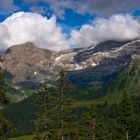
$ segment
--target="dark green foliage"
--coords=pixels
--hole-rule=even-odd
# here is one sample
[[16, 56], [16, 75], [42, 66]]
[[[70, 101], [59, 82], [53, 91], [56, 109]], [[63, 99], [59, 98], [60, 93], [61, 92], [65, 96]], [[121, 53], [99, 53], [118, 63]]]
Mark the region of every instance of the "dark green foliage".
[[104, 118], [103, 117], [97, 108], [95, 104], [91, 104], [88, 109], [86, 113], [83, 114], [81, 121], [81, 127], [84, 132], [83, 135], [83, 139], [90, 140], [106, 140], [107, 138], [107, 130]]
[[[70, 92], [68, 85], [68, 81], [65, 76], [62, 70], [61, 73], [61, 80], [59, 79], [55, 86], [53, 90], [48, 87], [44, 87], [43, 92], [48, 94], [44, 94], [33, 96], [26, 100], [17, 104], [12, 105], [7, 108], [7, 113], [8, 118], [12, 118], [18, 127], [18, 133], [23, 134], [32, 133], [32, 120], [37, 118], [34, 112], [38, 112], [38, 108], [34, 104], [33, 98], [39, 97], [39, 106], [40, 104], [39, 118], [37, 121], [38, 127], [36, 135], [36, 138], [40, 138], [43, 139], [49, 136], [48, 140], [57, 140], [61, 139], [63, 133], [65, 140], [87, 140], [87, 136], [84, 135], [89, 133], [88, 138], [91, 139], [91, 125], [87, 125], [92, 121], [89, 119], [85, 119], [83, 118], [82, 123], [80, 119], [83, 112], [86, 112], [85, 118], [89, 118], [89, 114], [94, 114], [97, 110], [97, 117], [99, 121], [102, 125], [101, 129], [97, 127], [99, 131], [98, 137], [99, 135], [103, 135], [106, 137], [101, 137], [101, 139], [114, 140], [125, 140], [126, 132], [128, 128], [129, 138], [131, 140], [140, 140], [140, 94], [139, 96], [140, 91], [138, 79], [139, 77], [139, 71], [136, 66], [129, 69], [129, 77], [128, 74], [128, 70], [126, 69], [124, 70], [112, 81], [103, 85], [98, 84], [85, 87], [80, 87], [76, 89], [78, 91]], [[94, 103], [94, 100], [97, 105], [96, 111], [91, 112], [89, 108], [87, 108], [90, 103]], [[123, 95], [122, 94], [126, 86], [129, 92], [127, 97], [124, 93]], [[49, 115], [44, 113], [42, 110], [47, 105], [47, 111]], [[64, 105], [63, 114], [61, 111], [61, 107], [62, 103]], [[77, 104], [76, 104], [72, 97], [79, 100]], [[64, 123], [63, 128], [61, 121], [62, 117]], [[48, 128], [44, 130], [44, 127], [47, 123]], [[65, 100], [62, 100], [61, 94]], [[103, 130], [104, 126], [106, 131]], [[59, 82], [62, 80], [64, 82]], [[74, 105], [77, 105], [78, 103], [78, 107]], [[47, 104], [45, 104], [47, 100]], [[57, 106], [56, 108], [53, 106]], [[84, 120], [88, 120], [87, 122]]]
[[54, 122], [53, 117], [54, 119], [54, 115], [53, 115], [56, 105], [56, 97], [53, 95], [55, 92], [53, 87], [49, 87], [49, 88], [45, 86], [46, 87], [44, 87], [39, 91], [38, 95], [37, 102], [39, 106], [38, 118], [36, 122], [35, 120], [36, 132], [36, 136], [34, 138], [35, 140], [39, 139], [40, 140], [44, 140], [48, 138], [52, 137], [51, 131], [52, 131], [53, 126]]
[[5, 78], [2, 72], [0, 70], [0, 140], [4, 140], [12, 134], [13, 134], [13, 133], [15, 130], [15, 128], [13, 124], [9, 121], [4, 118], [3, 113], [3, 108], [5, 104], [9, 103], [9, 100], [6, 95], [7, 91], [5, 82]]
[[18, 103], [10, 104], [4, 109], [4, 115], [6, 118], [14, 123], [17, 129], [16, 135], [18, 136], [22, 135], [31, 134], [33, 131], [34, 126], [33, 121], [33, 120], [37, 119], [37, 116], [36, 111], [37, 113], [39, 109], [38, 108], [35, 104], [35, 101], [37, 97], [37, 95], [33, 95], [35, 96], [32, 96]]
[[72, 131], [75, 127], [74, 128], [73, 119], [74, 119], [73, 110], [75, 106], [74, 101], [71, 97], [70, 99], [70, 93], [73, 91], [74, 87], [66, 78], [63, 70], [61, 70], [60, 73], [60, 77], [58, 83], [58, 98], [59, 98], [56, 111], [57, 113], [57, 120], [58, 126], [57, 130], [58, 130], [57, 138], [62, 140], [67, 139], [72, 139], [73, 135], [74, 135]]
[[0, 140], [4, 140], [8, 137], [14, 134], [16, 130], [14, 125], [8, 120], [6, 120], [2, 114], [1, 112], [0, 115]]
[[75, 134], [75, 132], [74, 130], [76, 125], [75, 124], [73, 121], [74, 117], [73, 113], [74, 105], [74, 100], [71, 98], [70, 97], [69, 93], [71, 93], [74, 87], [74, 86], [69, 83], [69, 82], [65, 77], [64, 71], [62, 69], [60, 72], [60, 77], [57, 84], [53, 87], [45, 87], [40, 90], [38, 94], [38, 95], [40, 99], [39, 100], [41, 101], [39, 105], [40, 107], [39, 117], [37, 121], [36, 122], [36, 131], [37, 133], [34, 139], [37, 140], [56, 139], [60, 140], [59, 139], [63, 140], [64, 138], [66, 139], [70, 138], [68, 139], [74, 138]]
[[0, 71], [0, 107], [2, 104], [6, 104], [10, 101], [9, 100], [6, 95], [7, 92], [6, 87], [5, 79], [3, 74], [1, 70]]
[[[33, 103], [36, 96], [33, 96], [17, 104], [10, 105], [6, 110], [8, 118], [8, 119], [13, 118], [10, 120], [13, 120], [16, 125], [17, 127], [18, 125], [18, 129], [17, 131], [19, 135], [31, 134], [33, 128], [32, 120], [35, 119], [36, 119], [36, 114], [33, 112], [38, 112], [38, 110], [36, 106], [34, 104], [36, 103]], [[116, 127], [118, 124], [119, 105], [117, 103], [113, 104], [108, 104], [106, 101], [105, 103], [100, 105], [98, 103], [97, 105], [97, 109], [100, 110], [103, 120], [105, 120], [105, 124], [107, 124], [108, 135], [108, 140], [122, 140], [119, 138], [116, 137], [122, 137], [119, 130]], [[139, 95], [132, 97], [134, 110], [134, 112], [133, 120], [134, 124], [131, 125], [135, 127], [133, 127], [133, 134], [135, 138], [134, 140], [139, 140], [140, 132], [140, 112], [139, 108], [140, 102], [140, 95]], [[81, 115], [82, 114], [88, 110], [86, 107], [79, 107], [75, 113], [74, 111], [74, 115], [78, 116], [73, 120], [72, 128], [74, 127], [73, 132], [74, 130], [74, 135], [72, 131], [70, 132], [75, 136], [75, 140], [85, 140], [83, 137], [85, 133], [85, 129], [79, 124], [79, 119]], [[51, 133], [55, 134], [56, 133], [55, 129], [54, 132]], [[54, 113], [53, 113], [54, 115], [56, 114]]]
[[122, 133], [122, 138], [126, 140], [132, 139], [131, 138], [131, 133], [130, 135], [131, 131], [132, 122], [133, 108], [133, 104], [132, 100], [126, 92], [124, 92], [121, 98], [121, 100], [119, 106], [119, 115], [118, 122], [119, 126], [118, 126], [119, 128], [117, 129], [120, 129], [120, 133]]
[[[73, 93], [74, 98], [75, 98], [81, 101], [84, 100], [91, 100], [100, 99], [102, 96], [102, 98], [106, 96], [108, 96], [108, 94], [112, 94], [112, 95], [111, 99], [113, 96], [113, 94], [117, 94], [119, 98], [124, 89], [126, 85], [127, 79], [128, 78], [127, 75], [127, 70], [125, 69], [122, 70], [121, 70], [118, 76], [113, 80], [109, 82], [102, 84], [95, 84], [88, 86], [82, 86], [78, 87], [75, 93], [74, 95]], [[115, 102], [119, 100], [120, 99], [116, 99], [116, 101], [113, 99]], [[111, 103], [111, 101], [108, 97], [108, 101], [110, 101]]]

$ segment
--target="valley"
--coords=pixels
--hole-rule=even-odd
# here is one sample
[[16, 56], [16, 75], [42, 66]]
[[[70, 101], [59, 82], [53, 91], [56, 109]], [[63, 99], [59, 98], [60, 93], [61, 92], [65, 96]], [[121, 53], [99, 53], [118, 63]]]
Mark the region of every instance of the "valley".
[[0, 140], [140, 140], [140, 0], [87, 0], [0, 0]]
[[57, 52], [52, 51], [38, 48], [32, 42], [28, 42], [24, 44], [18, 45], [13, 46], [6, 51], [1, 57], [3, 61], [1, 64], [2, 69], [9, 73], [9, 77], [13, 83], [21, 88], [26, 89], [32, 89], [35, 87], [39, 87], [42, 83], [53, 80], [56, 80], [58, 75], [58, 71], [62, 68], [65, 70], [69, 78], [74, 84], [83, 85], [87, 85], [97, 83], [103, 83], [112, 79], [117, 76], [118, 72], [129, 64], [133, 58], [132, 58], [135, 54], [139, 55], [139, 50], [140, 40], [136, 38], [136, 40], [120, 42], [114, 41], [108, 41], [101, 43], [97, 45], [79, 49], [73, 49]]
[[[34, 133], [34, 121], [38, 118], [37, 113], [40, 110], [36, 104], [36, 100], [38, 99], [38, 92], [42, 87], [43, 85], [50, 86], [58, 84], [59, 69], [63, 68], [69, 81], [77, 87], [69, 96], [75, 100], [76, 104], [77, 112], [83, 112], [87, 108], [93, 103], [96, 103], [100, 110], [105, 116], [111, 114], [117, 111], [116, 108], [112, 110], [115, 105], [119, 103], [125, 90], [132, 98], [136, 99], [134, 103], [139, 99], [140, 91], [140, 87], [139, 83], [140, 79], [140, 64], [139, 66], [140, 58], [139, 50], [140, 48], [140, 42], [137, 38], [137, 40], [123, 42], [107, 41], [97, 45], [84, 49], [76, 49], [68, 50], [60, 52], [55, 52], [48, 50], [41, 49], [37, 47], [32, 43], [28, 42], [24, 44], [13, 46], [6, 51], [1, 57], [2, 61], [1, 63], [1, 67], [6, 77], [7, 84], [8, 94], [7, 94], [11, 101], [9, 105], [5, 107], [4, 112], [4, 116], [9, 120], [14, 123], [17, 130], [15, 136], [18, 137], [9, 140], [22, 139], [32, 139], [32, 135], [27, 137], [25, 136]], [[136, 108], [139, 108], [140, 104], [138, 103]], [[109, 118], [110, 121], [115, 118]], [[104, 111], [105, 108], [106, 114]], [[24, 136], [20, 137], [17, 136]]]

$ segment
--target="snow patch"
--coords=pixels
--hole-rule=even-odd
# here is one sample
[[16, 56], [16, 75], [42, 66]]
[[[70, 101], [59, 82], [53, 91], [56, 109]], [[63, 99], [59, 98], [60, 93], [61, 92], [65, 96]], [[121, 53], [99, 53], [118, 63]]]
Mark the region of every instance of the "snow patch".
[[75, 70], [79, 70], [84, 68], [83, 67], [77, 64], [76, 65]]
[[59, 61], [60, 59], [64, 57], [64, 55], [62, 55], [60, 56], [55, 58], [55, 61]]
[[116, 53], [121, 51], [126, 47], [124, 46], [117, 48], [110, 52], [112, 53]]
[[38, 73], [35, 71], [34, 74], [35, 75]]
[[94, 67], [98, 64], [95, 63], [90, 64]]

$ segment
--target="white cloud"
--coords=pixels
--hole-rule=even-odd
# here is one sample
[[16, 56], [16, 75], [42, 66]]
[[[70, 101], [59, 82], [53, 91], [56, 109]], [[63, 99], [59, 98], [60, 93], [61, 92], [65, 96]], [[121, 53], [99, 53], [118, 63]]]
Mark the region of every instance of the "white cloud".
[[71, 35], [69, 39], [67, 39], [65, 34], [61, 32], [61, 27], [57, 25], [56, 21], [56, 17], [54, 16], [49, 19], [46, 18], [39, 14], [33, 13], [18, 12], [14, 14], [9, 17], [4, 21], [0, 23], [0, 49], [4, 49], [4, 50], [13, 45], [18, 44], [24, 43], [28, 41], [32, 41], [33, 42], [39, 47], [54, 50], [60, 50], [69, 48], [74, 46], [79, 47], [86, 47], [92, 44], [96, 44], [107, 40], [123, 40], [134, 39], [140, 36], [140, 24], [139, 20], [128, 14], [122, 14], [114, 15], [107, 19], [108, 18], [97, 18], [92, 22], [94, 23], [84, 25], [78, 30], [73, 30], [71, 31]]
[[57, 27], [56, 18], [55, 16], [54, 16], [49, 19], [40, 15], [41, 14], [31, 13], [20, 12], [13, 14], [0, 24], [0, 47], [1, 49], [5, 49], [13, 45], [28, 42], [26, 41], [31, 41], [35, 43], [38, 47], [55, 50], [59, 50], [69, 48], [69, 45], [66, 39], [66, 37], [64, 33], [62, 33], [61, 29], [58, 25]]
[[[78, 13], [83, 14], [88, 13], [93, 15], [108, 16], [122, 12], [125, 13], [132, 12], [136, 10], [136, 9], [140, 9], [140, 0], [23, 0], [24, 3], [28, 5], [30, 5], [31, 9], [32, 10], [41, 13], [39, 12], [43, 13], [42, 12], [46, 13], [46, 9], [45, 11], [44, 8], [45, 7], [39, 6], [40, 1], [41, 2], [48, 4], [50, 9], [52, 10], [55, 15], [61, 17], [59, 18], [64, 18], [67, 9], [71, 9]], [[44, 10], [41, 10], [42, 9]]]
[[80, 30], [73, 30], [71, 33], [71, 35], [70, 44], [75, 46], [84, 47], [88, 46], [91, 44], [95, 44], [108, 40], [121, 40], [134, 39], [140, 36], [140, 22], [132, 16], [128, 14], [117, 14], [119, 15], [114, 15], [107, 19], [105, 18], [98, 18], [93, 21], [92, 25], [83, 25]]

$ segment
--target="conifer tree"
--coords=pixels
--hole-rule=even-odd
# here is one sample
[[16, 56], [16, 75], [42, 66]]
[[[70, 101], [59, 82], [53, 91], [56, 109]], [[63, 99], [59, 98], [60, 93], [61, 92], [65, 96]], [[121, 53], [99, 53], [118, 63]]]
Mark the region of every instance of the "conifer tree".
[[9, 100], [6, 95], [7, 91], [6, 88], [5, 78], [1, 70], [0, 71], [0, 140], [4, 140], [8, 137], [15, 132], [16, 129], [15, 128], [13, 124], [9, 121], [4, 118], [3, 113], [3, 106], [8, 103], [9, 103]]
[[66, 77], [63, 69], [62, 68], [59, 74], [58, 87], [58, 99], [59, 99], [57, 107], [57, 111], [58, 128], [57, 139], [64, 140], [68, 140], [73, 139], [77, 136], [76, 135], [75, 131], [76, 125], [75, 121], [74, 123], [75, 117], [73, 112], [75, 107], [75, 102], [70, 96], [71, 92], [74, 90], [74, 86], [68, 81]]
[[[120, 139], [122, 138], [126, 140], [132, 140], [133, 130], [132, 126], [133, 122], [132, 124], [133, 118], [132, 120], [133, 114], [133, 103], [131, 97], [129, 97], [129, 96], [126, 91], [125, 91], [122, 96], [121, 99], [119, 106], [119, 112], [118, 125], [119, 125], [118, 127], [120, 131]], [[119, 137], [119, 134], [118, 135]]]
[[49, 87], [45, 86], [39, 90], [38, 96], [37, 100], [39, 105], [39, 110], [38, 117], [37, 121], [35, 121], [36, 130], [36, 134], [34, 138], [32, 139], [37, 140], [48, 140], [52, 139], [53, 135], [52, 137], [52, 129], [54, 124], [53, 115], [55, 115], [54, 110], [55, 105], [56, 105], [55, 101], [56, 101], [54, 94], [53, 96], [54, 92], [54, 88], [53, 87]]
[[86, 133], [82, 136], [84, 136], [84, 140], [106, 140], [107, 138], [107, 134], [106, 125], [104, 120], [102, 116], [97, 108], [95, 104], [91, 104], [89, 107], [87, 112], [83, 115], [82, 120], [83, 132]]
[[36, 122], [36, 132], [37, 132], [35, 137], [34, 140], [70, 140], [75, 138], [76, 137], [75, 128], [76, 125], [74, 121], [75, 118], [73, 113], [74, 107], [74, 101], [71, 97], [70, 99], [70, 93], [73, 91], [74, 87], [66, 78], [63, 70], [61, 70], [59, 74], [59, 78], [58, 81], [55, 86], [51, 87], [46, 87], [40, 90], [38, 96], [39, 94], [40, 99], [39, 100], [41, 101], [39, 107], [40, 105], [41, 111], [40, 109], [39, 117]]
[[9, 100], [6, 95], [7, 91], [6, 89], [6, 85], [4, 75], [1, 69], [0, 71], [0, 105], [2, 108], [2, 104], [6, 104], [10, 101]]
[[7, 138], [8, 137], [15, 133], [16, 130], [15, 127], [9, 120], [5, 119], [2, 113], [2, 110], [0, 113], [0, 140], [6, 140]]

